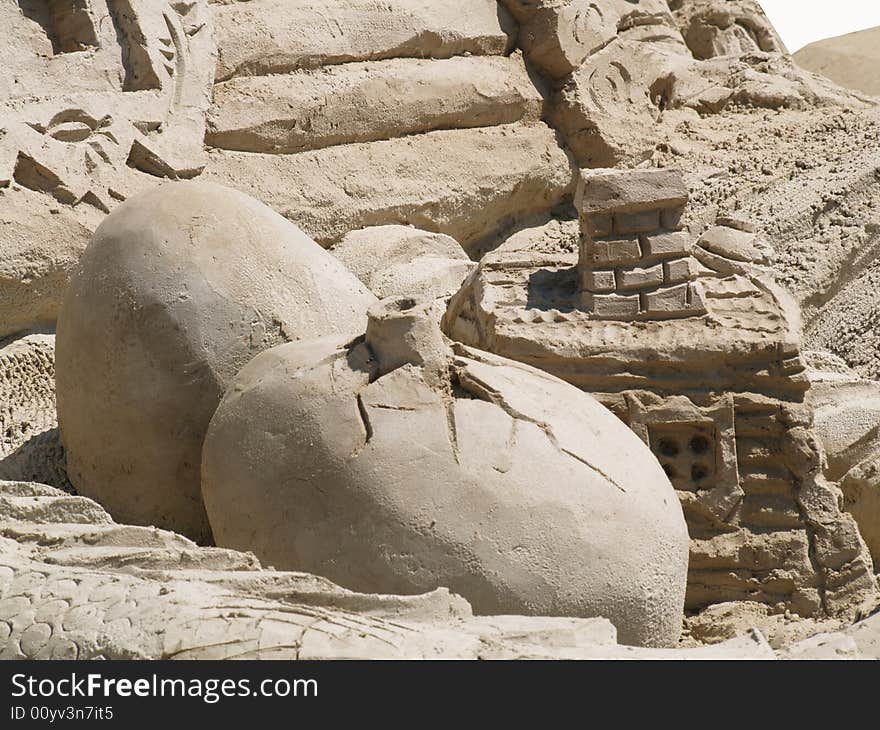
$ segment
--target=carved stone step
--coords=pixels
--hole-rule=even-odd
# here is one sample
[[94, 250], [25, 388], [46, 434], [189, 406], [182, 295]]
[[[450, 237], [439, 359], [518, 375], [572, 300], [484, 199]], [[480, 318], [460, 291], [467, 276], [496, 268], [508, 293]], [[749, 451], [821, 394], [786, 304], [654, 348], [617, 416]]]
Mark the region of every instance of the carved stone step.
[[516, 26], [505, 10], [493, 0], [469, 0], [439, 3], [434, 0], [308, 0], [292, 3], [287, 0], [254, 0], [248, 2], [215, 4], [214, 15], [217, 42], [220, 52], [216, 78], [219, 82], [233, 76], [284, 73], [299, 68], [399, 57], [444, 58], [468, 53], [475, 55], [501, 55], [511, 50]]
[[214, 105], [209, 117], [206, 143], [212, 147], [253, 152], [292, 153], [346, 143], [375, 141], [434, 130], [490, 126], [540, 118], [543, 102], [519, 55], [508, 57], [458, 57], [446, 60], [394, 59], [379, 62], [355, 63], [272, 76], [236, 78], [214, 86]]
[[[560, 204], [572, 191], [573, 171], [566, 153], [559, 147], [555, 133], [546, 124], [514, 124], [487, 128], [447, 130], [377, 142], [343, 145], [292, 155], [261, 154], [213, 150], [204, 179], [244, 189], [296, 223], [321, 244], [327, 246], [342, 238], [348, 231], [367, 226], [392, 223], [407, 224], [452, 236], [469, 250], [515, 221], [526, 219]], [[293, 186], [278, 181], [297, 181]]]

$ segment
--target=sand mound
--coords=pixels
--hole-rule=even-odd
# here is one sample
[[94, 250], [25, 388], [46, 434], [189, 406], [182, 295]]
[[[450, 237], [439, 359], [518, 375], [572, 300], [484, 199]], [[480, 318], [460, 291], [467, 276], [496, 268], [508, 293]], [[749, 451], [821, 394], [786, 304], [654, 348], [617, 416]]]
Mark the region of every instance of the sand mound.
[[876, 27], [812, 43], [796, 52], [793, 57], [797, 64], [806, 70], [826, 76], [841, 86], [873, 95], [880, 95], [880, 74], [877, 69], [880, 58], [880, 27]]

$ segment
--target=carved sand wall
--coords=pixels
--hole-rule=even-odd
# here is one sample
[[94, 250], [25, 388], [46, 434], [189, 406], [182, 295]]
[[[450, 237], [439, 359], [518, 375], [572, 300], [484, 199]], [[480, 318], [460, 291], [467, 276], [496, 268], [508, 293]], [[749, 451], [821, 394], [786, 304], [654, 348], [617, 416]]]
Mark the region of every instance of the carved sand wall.
[[468, 250], [517, 221], [550, 210], [570, 197], [574, 185], [571, 163], [553, 130], [541, 121], [544, 101], [541, 80], [529, 74], [520, 54], [512, 52], [518, 26], [494, 0], [465, 0], [439, 4], [428, 0], [358, 1], [322, 0], [293, 4], [270, 0], [214, 4], [220, 60], [206, 139], [210, 151], [206, 177], [247, 191], [291, 219], [322, 244], [330, 245], [352, 229], [383, 224], [408, 224], [454, 237]]

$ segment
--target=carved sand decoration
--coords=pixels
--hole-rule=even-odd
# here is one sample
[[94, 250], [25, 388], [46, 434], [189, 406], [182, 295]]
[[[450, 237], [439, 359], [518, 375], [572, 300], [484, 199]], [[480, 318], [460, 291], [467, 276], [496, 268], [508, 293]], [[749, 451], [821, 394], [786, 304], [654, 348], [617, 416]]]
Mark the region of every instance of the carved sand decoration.
[[852, 517], [840, 510], [838, 488], [823, 478], [821, 453], [812, 429], [812, 410], [803, 401], [809, 386], [800, 355], [797, 308], [756, 262], [762, 255], [757, 236], [731, 220], [695, 239], [679, 226], [688, 195], [679, 175], [670, 170], [647, 171], [583, 171], [577, 199], [582, 230], [580, 254], [564, 257], [501, 249], [487, 256], [448, 308], [446, 330], [454, 339], [539, 367], [599, 397], [651, 447], [680, 495], [692, 541], [686, 606], [692, 610], [729, 600], [752, 600], [785, 607], [800, 615], [856, 616], [863, 605], [878, 600], [872, 562]]
[[331, 245], [354, 228], [401, 223], [452, 236], [469, 252], [518, 221], [549, 211], [571, 196], [573, 177], [571, 163], [553, 130], [543, 122], [543, 85], [530, 74], [520, 53], [511, 53], [518, 28], [508, 13], [493, 0], [461, 0], [441, 4], [428, 0], [345, 0], [313, 0], [294, 4], [272, 0], [219, 4], [215, 12], [220, 59], [206, 142], [212, 149], [206, 174], [211, 179], [242, 188], [291, 219], [322, 245]]
[[265, 351], [238, 374], [211, 421], [203, 451], [202, 490], [217, 545], [249, 549], [274, 566], [315, 572], [351, 588], [367, 592], [416, 592], [446, 586], [466, 597], [478, 613], [609, 617], [626, 644], [671, 646], [679, 639], [687, 562], [687, 531], [672, 488], [653, 456], [613, 415], [584, 393], [537, 370], [458, 345], [447, 346], [428, 308], [398, 297], [371, 307], [364, 338], [294, 343]]
[[252, 555], [213, 548], [200, 548], [181, 536], [155, 529], [116, 524], [96, 503], [34, 483], [0, 482], [0, 659], [224, 659], [531, 658], [558, 659], [613, 658], [774, 658], [773, 652], [757, 631], [719, 646], [684, 651], [645, 649], [617, 645], [615, 628], [605, 619], [537, 618], [508, 616], [474, 617], [467, 602], [443, 589], [419, 596], [365, 595], [345, 590], [318, 576], [261, 569]]
[[258, 352], [283, 342], [346, 330], [365, 320], [366, 309], [376, 299], [341, 263], [279, 215], [240, 192], [201, 182], [161, 186], [125, 202], [99, 227], [68, 290], [58, 327], [57, 368], [58, 411], [70, 479], [80, 493], [98, 499], [122, 520], [177, 530], [204, 544], [211, 537], [199, 490], [201, 447], [208, 422], [234, 374]]
[[811, 387], [807, 397], [815, 413], [816, 432], [827, 456], [826, 476], [839, 482], [843, 497], [844, 508], [852, 514], [867, 545], [876, 566], [880, 561], [880, 385], [875, 381], [863, 379], [841, 362], [828, 363], [826, 357], [809, 371]]
[[[204, 121], [210, 97], [215, 51], [205, 0], [177, 4], [160, 0], [61, 0], [49, 3], [29, 0], [4, 0], [0, 5], [0, 51], [5, 71], [0, 87], [0, 217], [4, 264], [0, 273], [0, 300], [14, 303], [0, 312], [0, 337], [37, 326], [54, 324], [64, 287], [95, 226], [117, 204], [139, 190], [155, 185], [158, 178], [181, 179], [198, 175], [204, 167]], [[37, 224], [29, 220], [33, 209]]]
[[353, 231], [345, 236], [331, 251], [380, 299], [395, 296], [406, 296], [425, 301], [433, 299], [443, 300], [440, 305], [445, 312], [445, 300], [459, 290], [464, 280], [476, 266], [467, 256], [458, 242], [450, 237], [403, 226], [379, 226]]
[[703, 60], [721, 56], [741, 55], [753, 52], [786, 53], [785, 45], [764, 14], [757, 2], [753, 0], [735, 0], [723, 2], [716, 0], [670, 0], [669, 7], [673, 10], [684, 39], [695, 58]]
[[[423, 0], [123, 0], [0, 0], [0, 375], [0, 477], [17, 483], [3, 488], [0, 587], [0, 651], [9, 656], [646, 656], [614, 644], [611, 623], [576, 619], [470, 617], [462, 599], [436, 593], [424, 599], [351, 594], [319, 578], [262, 570], [250, 555], [195, 547], [180, 535], [115, 524], [96, 504], [18, 482], [42, 482], [71, 491], [54, 408], [54, 329], [68, 283], [95, 229], [121, 202], [164, 181], [177, 185], [187, 206], [187, 178], [214, 179], [259, 198], [341, 259], [373, 294], [420, 298], [434, 323], [476, 261], [487, 254], [446, 317], [462, 339], [544, 368], [601, 399], [652, 448], [682, 501], [692, 538], [683, 645], [735, 639], [717, 655], [771, 654], [748, 629], [758, 625], [781, 656], [793, 658], [880, 656], [877, 616], [845, 627], [877, 604], [869, 551], [877, 557], [877, 420], [873, 378], [880, 374], [876, 309], [878, 222], [877, 103], [798, 68], [752, 0], [474, 0], [440, 3]], [[285, 303], [266, 291], [257, 314], [228, 336], [242, 346], [228, 371], [217, 367], [210, 340], [183, 368], [206, 396], [204, 424], [232, 378], [253, 354], [280, 341], [273, 316]], [[94, 485], [116, 521], [156, 522], [154, 508], [180, 496], [177, 480], [157, 476], [134, 490]], [[208, 537], [198, 491], [200, 438], [193, 436], [181, 463], [193, 511], [164, 508], [179, 528]], [[112, 619], [88, 623], [120, 580], [137, 595], [139, 630]], [[339, 282], [361, 287], [346, 271], [308, 259], [317, 290], [337, 300]], [[116, 348], [144, 331], [127, 310]], [[646, 185], [630, 199], [601, 198], [598, 189], [631, 191], [636, 178]], [[144, 215], [135, 245], [165, 229]], [[118, 512], [117, 497], [140, 499], [141, 517]], [[172, 410], [155, 425], [161, 443], [179, 412]], [[230, 622], [216, 607], [230, 600], [245, 616]], [[142, 475], [163, 463], [133, 451]], [[488, 427], [473, 442], [505, 446]], [[318, 298], [309, 296], [299, 314], [311, 322]], [[333, 329], [322, 324], [294, 336], [321, 337]], [[149, 372], [149, 357], [132, 359], [133, 374]], [[202, 314], [227, 311], [210, 296]], [[71, 581], [100, 587], [71, 593]], [[295, 587], [279, 599], [275, 583]], [[683, 182], [663, 169], [685, 169]]]

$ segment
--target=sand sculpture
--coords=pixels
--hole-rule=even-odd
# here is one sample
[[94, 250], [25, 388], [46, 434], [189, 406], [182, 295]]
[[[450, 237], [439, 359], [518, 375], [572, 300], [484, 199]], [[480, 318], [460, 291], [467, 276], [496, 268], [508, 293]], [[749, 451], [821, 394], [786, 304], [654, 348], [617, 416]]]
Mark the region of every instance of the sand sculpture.
[[415, 297], [422, 301], [442, 299], [441, 307], [445, 312], [445, 300], [459, 290], [464, 280], [476, 266], [467, 256], [458, 242], [446, 235], [427, 232], [412, 227], [388, 225], [359, 229], [348, 234], [331, 250], [379, 299], [394, 296]]
[[[617, 644], [615, 628], [605, 619], [538, 618], [507, 616], [475, 617], [467, 601], [443, 589], [417, 596], [367, 595], [345, 590], [322, 578], [308, 574], [264, 570], [252, 555], [214, 548], [200, 548], [182, 536], [152, 528], [119, 525], [97, 503], [41, 485], [23, 482], [0, 482], [0, 659], [196, 659], [255, 658], [280, 659], [451, 658], [746, 658], [774, 659], [774, 652], [757, 631], [723, 644], [685, 650], [635, 648]], [[860, 644], [868, 651], [873, 631]]]
[[[318, 381], [329, 365], [313, 358], [336, 332], [332, 353], [351, 350], [377, 298], [406, 295], [459, 345], [437, 344], [435, 363], [471, 359], [475, 368], [539, 368], [564, 381], [571, 402], [593, 395], [623, 423], [613, 423], [679, 498], [691, 538], [681, 646], [732, 640], [697, 654], [773, 656], [757, 625], [782, 658], [880, 656], [876, 617], [861, 621], [877, 606], [877, 458], [875, 380], [880, 370], [875, 300], [880, 120], [876, 101], [798, 68], [755, 3], [748, 0], [454, 0], [332, 0], [0, 1], [0, 265], [0, 480], [0, 627], [3, 656], [271, 657], [392, 656], [688, 656], [617, 646], [614, 623], [625, 641], [665, 643], [677, 632], [667, 614], [633, 635], [626, 610], [601, 619], [483, 616], [479, 595], [459, 586], [475, 604], [441, 590], [421, 597], [354, 593], [315, 576], [271, 571], [243, 552], [206, 547], [142, 524], [170, 527], [206, 543], [211, 537], [199, 490], [202, 436], [230, 383], [279, 352], [295, 353]], [[188, 250], [177, 225], [135, 209], [173, 190], [225, 230], [225, 265], [182, 256], [179, 273], [154, 251], [166, 237]], [[147, 309], [130, 308], [88, 277], [107, 270]], [[495, 392], [473, 398], [453, 387], [451, 400], [465, 408], [499, 408]], [[246, 197], [185, 181], [193, 178], [238, 188], [289, 220], [301, 233]], [[508, 445], [488, 426], [473, 436], [483, 456]], [[121, 266], [82, 253], [107, 216], [93, 248], [114, 247]], [[403, 363], [372, 382], [412, 380], [423, 367]], [[156, 275], [200, 293], [187, 300], [173, 285], [155, 300]], [[145, 312], [162, 316], [175, 335], [161, 338]], [[233, 622], [213, 608], [223, 599], [242, 608]], [[89, 359], [83, 340], [89, 326], [103, 333]], [[429, 585], [402, 582], [386, 590], [422, 593]], [[575, 615], [595, 594], [558, 605]], [[208, 251], [215, 233], [194, 236], [194, 250]], [[57, 380], [61, 430], [56, 412], [55, 333], [59, 312]], [[540, 408], [557, 418], [567, 410], [549, 399]], [[392, 467], [410, 445], [386, 448]], [[136, 609], [139, 629], [117, 616]], [[425, 388], [435, 398], [447, 374]], [[88, 422], [100, 411], [107, 433]], [[260, 285], [235, 288], [252, 273]], [[336, 564], [342, 582], [355, 568]], [[220, 650], [214, 636], [236, 636]], [[598, 424], [613, 416], [590, 409]]]
[[877, 382], [861, 378], [841, 361], [831, 362], [826, 354], [821, 363], [824, 369], [812, 368], [808, 371], [811, 381], [808, 400], [814, 411], [816, 433], [827, 456], [827, 476], [839, 483], [843, 496], [843, 506], [854, 516], [876, 566], [880, 560], [880, 464], [877, 459], [880, 447], [880, 398]]
[[468, 348], [446, 344], [428, 308], [406, 298], [392, 298], [370, 308], [365, 337], [339, 340], [326, 339], [280, 346], [258, 356], [235, 377], [211, 422], [203, 449], [202, 490], [216, 541], [221, 545], [254, 551], [261, 560], [281, 568], [307, 570], [363, 592], [415, 592], [446, 586], [467, 598], [478, 613], [559, 616], [611, 616], [624, 644], [669, 646], [679, 639], [687, 562], [687, 530], [671, 486], [653, 456], [612, 414], [579, 390], [529, 367]]
[[204, 119], [209, 104], [215, 54], [206, 0], [184, 3], [149, 0], [36, 2], [32, 0], [5, 0], [0, 5], [0, 57], [6, 70], [0, 85], [0, 192], [2, 196], [2, 265], [0, 269], [0, 337], [25, 329], [54, 324], [64, 288], [96, 225], [117, 203], [138, 191], [154, 186], [161, 179], [193, 178], [205, 168]]
[[716, 0], [670, 0], [669, 7], [673, 11], [685, 41], [695, 57], [702, 60], [722, 56], [740, 55], [752, 52], [786, 53], [785, 45], [754, 0], [734, 0], [730, 2], [720, 2]]
[[[321, 244], [332, 245], [353, 229], [384, 224], [406, 224], [452, 236], [469, 251], [514, 222], [547, 211], [564, 202], [573, 181], [572, 164], [551, 127], [542, 121], [543, 98], [520, 53], [514, 51], [518, 24], [495, 0], [471, 0], [440, 4], [427, 0], [311, 0], [293, 4], [277, 0], [217, 4], [214, 19], [220, 56], [207, 137], [209, 179], [246, 190], [298, 224]], [[276, 182], [298, 180], [297, 186]]]
[[691, 610], [734, 599], [780, 604], [801, 615], [855, 615], [863, 603], [877, 598], [872, 562], [852, 517], [840, 511], [836, 488], [824, 481], [810, 410], [803, 402], [809, 385], [800, 355], [797, 311], [787, 295], [754, 263], [761, 255], [757, 236], [734, 221], [710, 229], [697, 239], [679, 226], [688, 196], [680, 175], [672, 170], [636, 171], [584, 170], [577, 197], [582, 229], [580, 252], [567, 258], [500, 249], [487, 257], [449, 307], [445, 326], [451, 337], [536, 366], [597, 395], [650, 446], [680, 494], [692, 540], [687, 605]]
[[345, 330], [358, 324], [374, 298], [344, 266], [282, 217], [242, 193], [201, 182], [162, 186], [126, 201], [97, 230], [68, 289], [58, 326], [57, 367], [58, 417], [67, 457], [68, 477], [79, 492], [97, 498], [123, 520], [176, 530], [202, 542], [211, 538], [199, 490], [201, 446], [208, 423], [231, 378], [257, 353], [282, 342]]

